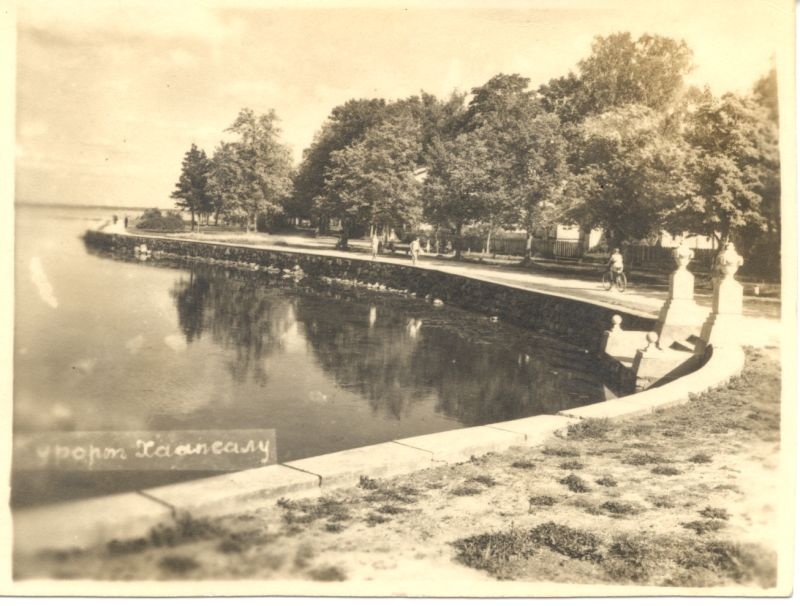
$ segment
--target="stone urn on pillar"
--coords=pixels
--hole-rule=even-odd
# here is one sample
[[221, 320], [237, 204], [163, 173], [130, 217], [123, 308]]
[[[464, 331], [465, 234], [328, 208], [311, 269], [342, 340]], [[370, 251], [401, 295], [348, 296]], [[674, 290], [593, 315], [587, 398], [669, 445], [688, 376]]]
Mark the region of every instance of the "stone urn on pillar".
[[704, 313], [694, 300], [694, 276], [688, 269], [688, 265], [695, 255], [693, 251], [682, 239], [679, 246], [673, 250], [673, 258], [677, 266], [675, 270], [670, 276], [668, 298], [660, 310], [657, 328], [658, 340], [658, 348], [663, 349], [671, 347], [675, 341], [684, 342], [691, 336], [699, 335], [704, 318]]
[[715, 348], [740, 345], [739, 333], [742, 329], [743, 286], [734, 278], [736, 273], [743, 263], [743, 258], [737, 252], [733, 243], [729, 242], [716, 258], [714, 271], [712, 309], [702, 328], [700, 341], [697, 347], [697, 353], [703, 353], [707, 345], [713, 345]]

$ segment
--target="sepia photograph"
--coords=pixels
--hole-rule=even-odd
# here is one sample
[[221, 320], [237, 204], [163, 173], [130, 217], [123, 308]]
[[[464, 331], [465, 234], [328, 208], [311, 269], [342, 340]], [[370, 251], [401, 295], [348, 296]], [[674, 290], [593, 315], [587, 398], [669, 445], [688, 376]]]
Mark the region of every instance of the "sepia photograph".
[[790, 0], [514, 0], [488, 1], [22, 0], [0, 2], [6, 89], [3, 99], [8, 164], [4, 181], [4, 406], [4, 595], [497, 597], [674, 596], [789, 596], [794, 578], [796, 391], [795, 4]]

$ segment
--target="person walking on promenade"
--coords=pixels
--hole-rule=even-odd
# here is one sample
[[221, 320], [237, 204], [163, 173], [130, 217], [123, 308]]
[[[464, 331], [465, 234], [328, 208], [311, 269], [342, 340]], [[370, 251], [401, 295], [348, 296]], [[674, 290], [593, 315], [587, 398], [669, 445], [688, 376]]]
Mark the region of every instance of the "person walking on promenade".
[[371, 243], [372, 259], [375, 260], [379, 251], [380, 245], [380, 240], [378, 236], [377, 232], [372, 235]]
[[420, 252], [421, 247], [420, 242], [418, 237], [415, 237], [413, 241], [411, 242], [410, 247], [411, 254], [412, 258], [412, 265], [416, 265]]

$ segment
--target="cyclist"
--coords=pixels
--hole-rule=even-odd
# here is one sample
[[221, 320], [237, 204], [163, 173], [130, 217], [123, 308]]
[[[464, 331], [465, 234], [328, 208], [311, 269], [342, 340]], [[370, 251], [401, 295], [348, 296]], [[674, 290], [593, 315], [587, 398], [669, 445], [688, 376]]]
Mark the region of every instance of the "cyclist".
[[620, 276], [623, 272], [624, 266], [623, 257], [618, 248], [614, 248], [608, 262], [608, 266], [612, 276], [612, 283], [616, 283], [619, 280]]

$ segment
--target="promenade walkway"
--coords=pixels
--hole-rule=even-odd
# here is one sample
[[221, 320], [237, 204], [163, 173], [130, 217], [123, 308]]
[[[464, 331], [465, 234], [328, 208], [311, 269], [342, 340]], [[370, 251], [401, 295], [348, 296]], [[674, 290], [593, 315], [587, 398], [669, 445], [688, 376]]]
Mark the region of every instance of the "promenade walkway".
[[[495, 264], [460, 261], [447, 257], [423, 254], [418, 262], [419, 266], [502, 284], [584, 300], [598, 302], [624, 310], [630, 310], [656, 316], [667, 296], [666, 286], [630, 284], [624, 293], [603, 290], [599, 271], [596, 279], [559, 275], [551, 269], [546, 272], [537, 272], [535, 267], [527, 268], [511, 265], [500, 266]], [[368, 259], [372, 256], [358, 243], [349, 251], [334, 250], [332, 238], [310, 238], [298, 235], [212, 232], [196, 234], [185, 233], [168, 236], [188, 240], [222, 243], [253, 247], [358, 259]], [[746, 296], [741, 336], [744, 344], [758, 346], [779, 346], [781, 341], [780, 299]], [[412, 260], [403, 254], [379, 255], [375, 262], [410, 265]], [[696, 302], [710, 312], [711, 292], [696, 292]], [[126, 233], [121, 224], [107, 226], [106, 231]]]

